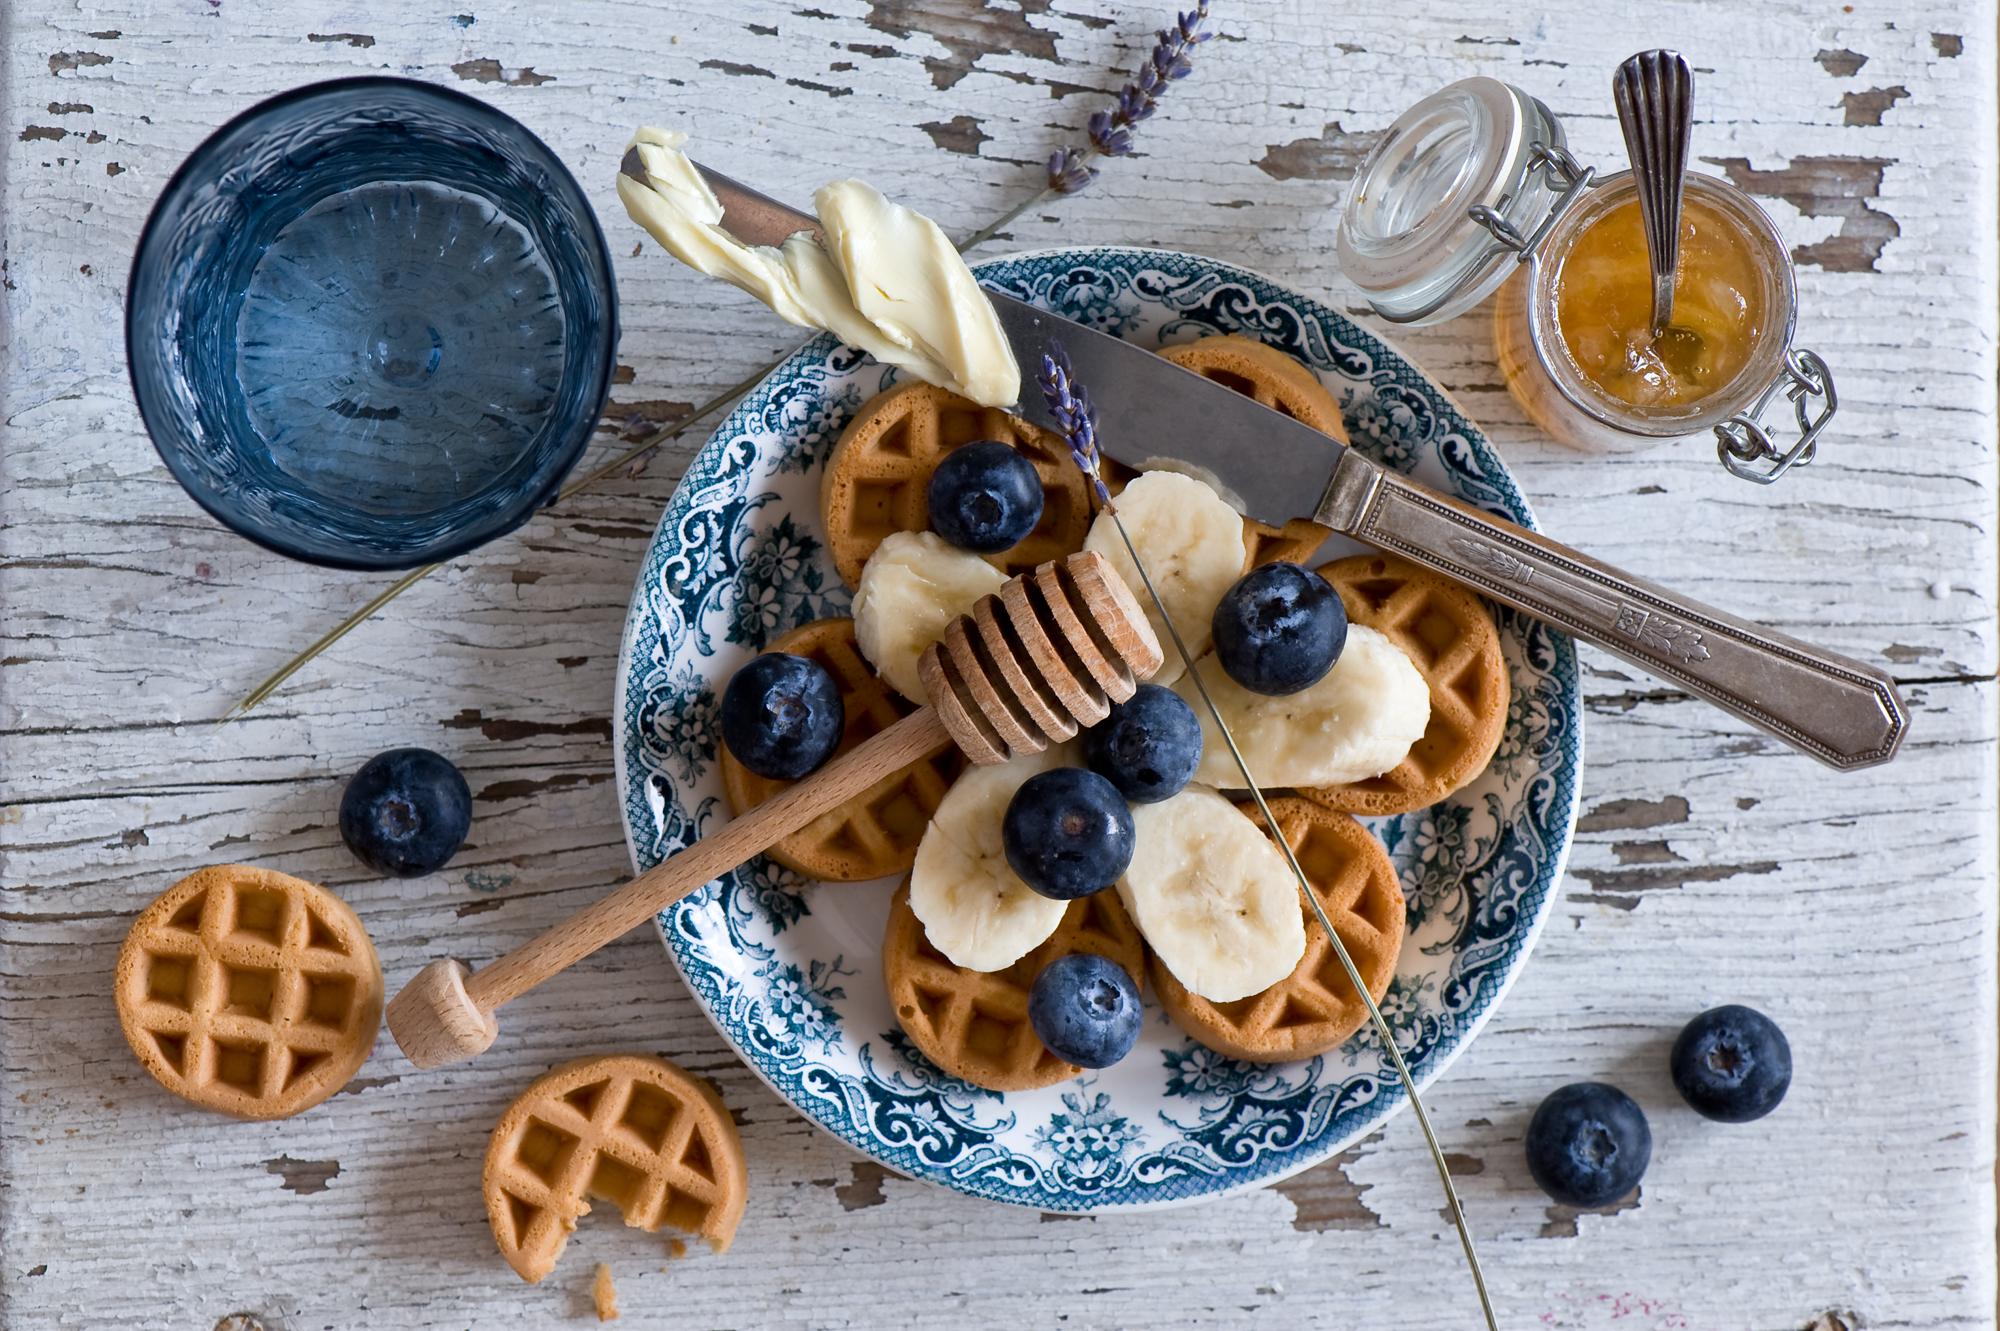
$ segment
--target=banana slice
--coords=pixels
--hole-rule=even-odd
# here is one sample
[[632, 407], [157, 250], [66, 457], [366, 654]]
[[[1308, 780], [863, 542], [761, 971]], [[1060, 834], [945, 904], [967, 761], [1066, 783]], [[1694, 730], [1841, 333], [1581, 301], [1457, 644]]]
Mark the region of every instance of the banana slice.
[[1076, 740], [996, 765], [970, 768], [950, 787], [922, 837], [912, 872], [909, 903], [930, 941], [956, 965], [981, 972], [1002, 970], [1046, 940], [1059, 926], [1069, 903], [1038, 895], [1015, 875], [1004, 856], [1002, 818], [1016, 790], [1032, 776], [1057, 767], [1080, 765], [1080, 748]]
[[1007, 577], [976, 554], [951, 546], [935, 533], [902, 531], [886, 536], [864, 567], [852, 607], [858, 648], [879, 675], [904, 696], [921, 704], [929, 701], [917, 667], [924, 648], [941, 637], [952, 619], [969, 612], [981, 597], [999, 591]]
[[1282, 854], [1259, 827], [1210, 787], [1192, 784], [1166, 802], [1132, 807], [1137, 834], [1134, 859], [1116, 886], [1129, 914], [1159, 959], [1188, 990], [1216, 1003], [1251, 996], [1288, 977], [1304, 954], [1306, 939], [1297, 882]]
[[[1260, 786], [1270, 787], [1331, 785], [1372, 777], [1399, 765], [1429, 725], [1429, 686], [1402, 650], [1375, 629], [1351, 623], [1341, 656], [1327, 676], [1301, 693], [1273, 697], [1250, 692], [1228, 677], [1213, 654], [1199, 659], [1195, 665]], [[1202, 727], [1204, 750], [1194, 780], [1226, 788], [1242, 788], [1244, 781], [1192, 679], [1184, 678], [1173, 687], [1193, 707]]]
[[[1210, 645], [1212, 618], [1221, 598], [1243, 572], [1243, 520], [1208, 484], [1176, 472], [1152, 470], [1129, 482], [1115, 502], [1126, 529], [1190, 652], [1198, 657]], [[1150, 682], [1169, 686], [1184, 673], [1184, 664], [1111, 516], [1101, 514], [1093, 523], [1083, 545], [1108, 557], [1145, 612], [1167, 658]]]

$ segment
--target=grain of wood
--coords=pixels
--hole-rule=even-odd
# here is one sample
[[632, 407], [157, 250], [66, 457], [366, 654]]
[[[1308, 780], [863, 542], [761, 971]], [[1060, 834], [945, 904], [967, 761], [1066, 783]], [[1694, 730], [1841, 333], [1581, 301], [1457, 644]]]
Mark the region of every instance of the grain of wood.
[[[236, 1124], [179, 1105], [131, 1062], [108, 999], [119, 939], [144, 902], [201, 864], [251, 860], [337, 889], [374, 935], [392, 990], [439, 954], [484, 961], [535, 935], [631, 873], [616, 810], [607, 717], [626, 602], [647, 538], [695, 440], [425, 580], [245, 721], [214, 734], [213, 717], [387, 581], [288, 564], [215, 527], [170, 480], [140, 429], [120, 358], [123, 273], [144, 214], [193, 143], [259, 98], [314, 79], [386, 71], [460, 87], [524, 120], [573, 167], [619, 256], [622, 382], [597, 454], [639, 404], [699, 401], [798, 341], [796, 329], [667, 259], [624, 219], [612, 189], [617, 153], [636, 123], [681, 124], [715, 168], [799, 204], [824, 179], [856, 175], [966, 235], [1015, 201], [1144, 53], [1167, 5], [870, 0], [699, 6], [682, 1], [489, 5], [8, 5], [0, 278], [6, 340], [0, 498], [0, 1327], [211, 1325], [240, 1313], [274, 1327], [517, 1326], [587, 1315], [594, 1263], [615, 1264], [630, 1323], [736, 1327], [1468, 1325], [1477, 1311], [1409, 1118], [1296, 1181], [1187, 1211], [1047, 1220], [898, 1178], [811, 1129], [733, 1057], [646, 931], [635, 931], [510, 1007], [504, 1046], [461, 1068], [418, 1074], [385, 1040], [348, 1090], [294, 1121]], [[1917, 720], [1893, 767], [1842, 778], [1605, 654], [1586, 649], [1585, 825], [1538, 952], [1478, 1042], [1427, 1095], [1508, 1324], [1800, 1328], [1836, 1311], [1845, 1325], [1991, 1326], [1996, 906], [1994, 36], [1990, 6], [1910, 0], [1861, 7], [1675, 0], [1636, 10], [1559, 0], [1531, 8], [1440, 0], [1412, 7], [1288, 2], [1218, 7], [1219, 39], [1089, 192], [1024, 215], [993, 248], [1144, 242], [1217, 254], [1361, 310], [1333, 263], [1332, 228], [1354, 164], [1403, 107], [1446, 80], [1489, 72], [1549, 102], [1585, 161], [1616, 169], [1609, 71], [1634, 49], [1674, 44], [1699, 68], [1694, 156], [1756, 192], [1800, 258], [1800, 338], [1833, 365], [1843, 406], [1819, 460], [1768, 492], [1728, 478], [1699, 441], [1621, 459], [1586, 459], [1538, 438], [1498, 381], [1485, 309], [1439, 329], [1387, 331], [1489, 430], [1551, 534], [1616, 566], [1897, 674]], [[720, 1085], [750, 1155], [751, 1201], [731, 1253], [663, 1263], [658, 1239], [589, 1217], [562, 1274], [526, 1290], [491, 1250], [478, 1167], [491, 1122], [537, 1074], [582, 1052], [658, 1052]], [[472, 844], [440, 875], [373, 880], [341, 848], [333, 820], [343, 778], [376, 750], [424, 742], [465, 767], [476, 797]], [[1656, 1155], [1634, 1204], [1606, 1215], [1553, 1208], [1528, 1179], [1519, 1139], [1539, 1098], [1583, 1077], [1618, 1081], [1650, 1115]], [[1786, 1104], [1760, 1126], [1710, 1125], [1677, 1105], [1662, 1056], [1680, 1022], [1724, 1000], [1768, 1010], [1790, 1034], [1799, 1068]]]

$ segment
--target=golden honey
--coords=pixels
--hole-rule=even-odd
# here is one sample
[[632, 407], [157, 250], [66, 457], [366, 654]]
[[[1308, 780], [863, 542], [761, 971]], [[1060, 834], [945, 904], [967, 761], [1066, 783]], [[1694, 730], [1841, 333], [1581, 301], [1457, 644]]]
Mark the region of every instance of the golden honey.
[[1765, 292], [1770, 283], [1759, 268], [1760, 253], [1733, 218], [1691, 196], [1683, 209], [1671, 328], [1661, 334], [1652, 327], [1652, 280], [1639, 205], [1635, 197], [1607, 210], [1579, 232], [1563, 256], [1553, 284], [1556, 321], [1562, 348], [1583, 378], [1610, 397], [1637, 408], [1685, 408], [1732, 384], [1750, 361], [1768, 323]]

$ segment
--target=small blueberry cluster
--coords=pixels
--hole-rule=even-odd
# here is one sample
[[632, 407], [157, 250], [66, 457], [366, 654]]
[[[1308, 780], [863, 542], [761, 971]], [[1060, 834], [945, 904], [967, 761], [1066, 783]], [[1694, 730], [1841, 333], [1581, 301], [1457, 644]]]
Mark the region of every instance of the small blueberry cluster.
[[1073, 366], [1066, 350], [1059, 341], [1051, 340], [1042, 358], [1038, 380], [1050, 412], [1067, 443], [1073, 460], [1092, 486], [1100, 505], [1112, 509], [1111, 497], [1099, 474], [1099, 455], [1095, 436], [1096, 424], [1095, 413], [1086, 388], [1076, 381]]
[[1153, 114], [1160, 96], [1169, 84], [1190, 74], [1192, 49], [1213, 35], [1201, 30], [1208, 15], [1208, 0], [1200, 0], [1195, 10], [1180, 14], [1175, 25], [1158, 33], [1158, 42], [1135, 80], [1124, 85], [1110, 108], [1093, 114], [1087, 125], [1092, 152], [1065, 147], [1051, 156], [1048, 165], [1048, 189], [1065, 195], [1081, 191], [1097, 177], [1097, 170], [1086, 165], [1091, 155], [1121, 156], [1133, 153], [1133, 127]]

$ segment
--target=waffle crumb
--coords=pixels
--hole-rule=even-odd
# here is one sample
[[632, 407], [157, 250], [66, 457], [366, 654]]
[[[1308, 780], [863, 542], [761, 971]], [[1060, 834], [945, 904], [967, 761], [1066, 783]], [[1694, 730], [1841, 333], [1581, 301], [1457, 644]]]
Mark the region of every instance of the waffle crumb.
[[667, 1245], [670, 1256], [675, 1259], [682, 1259], [686, 1257], [688, 1250], [687, 1242], [676, 1238], [669, 1240]]
[[591, 1290], [591, 1294], [597, 1317], [600, 1322], [618, 1319], [617, 1297], [609, 1264], [599, 1263], [596, 1268]]

